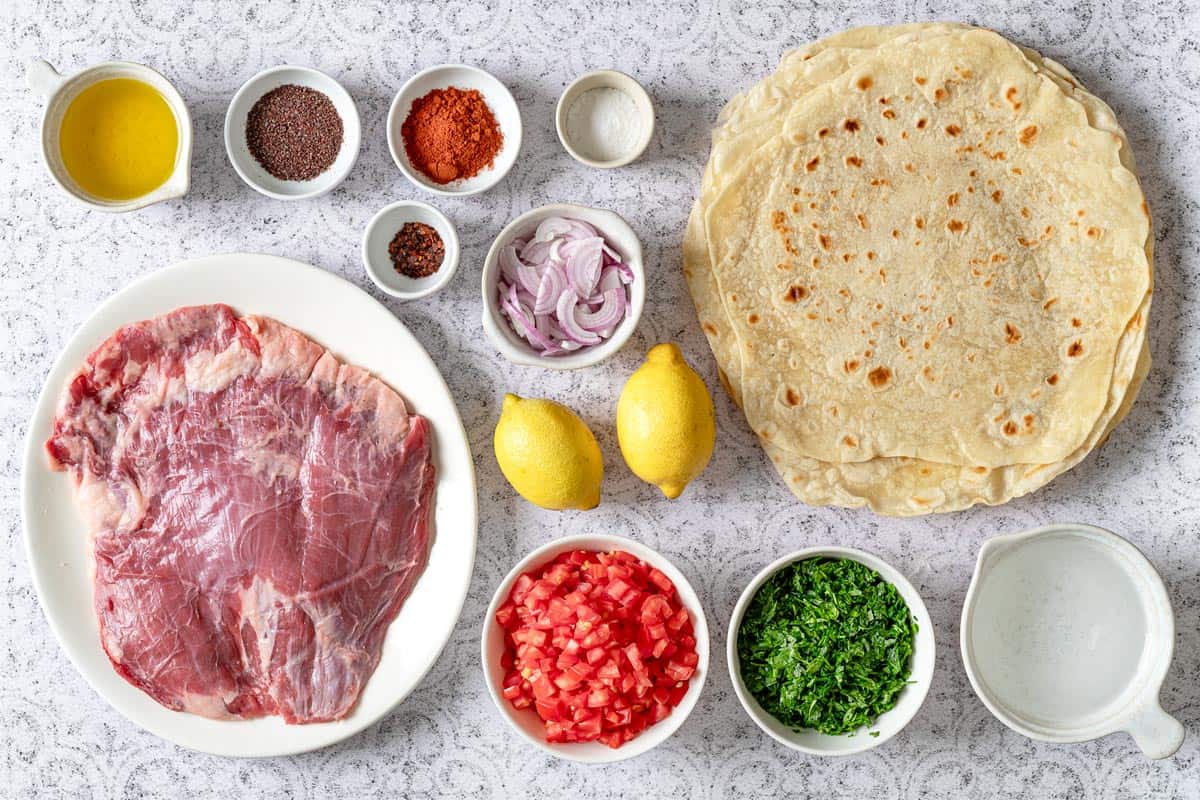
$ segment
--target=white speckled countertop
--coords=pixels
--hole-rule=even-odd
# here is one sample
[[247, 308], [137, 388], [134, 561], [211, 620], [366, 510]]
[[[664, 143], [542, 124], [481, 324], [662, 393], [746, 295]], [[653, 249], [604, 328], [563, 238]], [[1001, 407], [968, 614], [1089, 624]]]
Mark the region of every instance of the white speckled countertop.
[[[0, 55], [5, 77], [0, 125], [0, 522], [0, 797], [143, 798], [272, 796], [289, 798], [582, 796], [902, 798], [1197, 798], [1200, 790], [1200, 320], [1196, 311], [1200, 250], [1200, 7], [1196, 0], [999, 0], [988, 4], [887, 0], [734, 3], [502, 2], [487, 10], [472, 3], [231, 2], [66, 3], [17, 0], [0, 4]], [[1115, 108], [1132, 141], [1156, 224], [1156, 294], [1150, 329], [1155, 366], [1133, 412], [1099, 452], [1039, 493], [998, 508], [906, 521], [800, 505], [786, 492], [730, 401], [716, 393], [720, 442], [712, 465], [680, 501], [667, 502], [625, 470], [611, 425], [618, 391], [650, 343], [675, 339], [716, 390], [715, 368], [680, 277], [679, 239], [707, 152], [707, 130], [725, 99], [764, 75], [788, 46], [858, 24], [949, 18], [987, 25], [1062, 62]], [[474, 580], [460, 623], [438, 663], [416, 692], [382, 723], [327, 751], [269, 761], [230, 761], [184, 751], [139, 730], [95, 696], [60, 651], [38, 606], [20, 539], [19, 453], [37, 392], [59, 348], [102, 299], [140, 275], [187, 257], [237, 250], [292, 256], [342, 274], [380, 297], [428, 348], [454, 391], [475, 452], [482, 515]], [[631, 762], [595, 769], [552, 760], [512, 736], [486, 695], [477, 658], [480, 617], [499, 578], [530, 548], [564, 533], [595, 530], [629, 534], [663, 551], [689, 576], [708, 610], [715, 654], [723, 652], [728, 614], [749, 576], [779, 554], [809, 544], [843, 543], [874, 551], [900, 568], [924, 594], [940, 642], [935, 682], [920, 714], [896, 740], [860, 756], [835, 761], [805, 757], [772, 742], [744, 716], [718, 659], [695, 713], [665, 745]], [[958, 617], [978, 546], [989, 534], [1076, 519], [1106, 526], [1132, 539], [1163, 572], [1177, 615], [1176, 660], [1163, 689], [1163, 705], [1185, 722], [1189, 738], [1173, 759], [1149, 762], [1123, 733], [1081, 746], [1047, 746], [1019, 737], [991, 717], [969, 688], [957, 651]], [[511, 216], [551, 200], [610, 206], [632, 221], [644, 243], [650, 285], [645, 317], [630, 347], [600, 368], [569, 374], [510, 366], [495, 353], [479, 329], [478, 269], [492, 237]], [[361, 228], [378, 208], [396, 198], [424, 197], [403, 179], [387, 154], [383, 123], [393, 94], [410, 74], [430, 64], [461, 61], [487, 67], [511, 87], [525, 115], [525, 142], [518, 165], [500, 185], [479, 197], [435, 202], [456, 221], [463, 240], [463, 264], [451, 287], [430, 299], [402, 306], [374, 292], [358, 261]], [[39, 56], [68, 71], [114, 57], [154, 65], [178, 86], [192, 110], [196, 134], [192, 189], [185, 199], [116, 218], [83, 210], [53, 187], [37, 155], [40, 102], [24, 88], [24, 65]], [[358, 164], [343, 186], [319, 200], [291, 204], [263, 198], [240, 182], [226, 158], [220, 136], [227, 101], [247, 76], [284, 61], [316, 66], [340, 78], [359, 103], [365, 138]], [[586, 514], [543, 513], [513, 495], [495, 465], [489, 440], [505, 390], [565, 400], [594, 425], [610, 468], [602, 507]], [[655, 98], [659, 127], [643, 160], [618, 171], [589, 170], [574, 162], [556, 142], [552, 114], [559, 91], [580, 71], [611, 65], [635, 74]]]

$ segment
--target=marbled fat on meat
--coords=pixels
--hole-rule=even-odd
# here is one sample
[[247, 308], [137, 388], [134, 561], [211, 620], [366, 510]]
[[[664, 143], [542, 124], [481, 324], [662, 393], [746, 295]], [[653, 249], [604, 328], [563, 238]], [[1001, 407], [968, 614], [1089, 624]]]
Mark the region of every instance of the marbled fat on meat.
[[425, 564], [429, 545], [434, 473], [428, 420], [409, 413], [401, 396], [362, 369], [345, 364], [300, 333], [270, 318], [237, 316], [227, 305], [184, 307], [157, 318], [123, 327], [93, 352], [66, 389], [47, 448], [53, 467], [71, 471], [94, 551], [94, 602], [103, 646], [118, 673], [166, 707], [217, 718], [280, 714], [289, 724], [336, 720], [349, 714], [379, 660], [383, 638]]

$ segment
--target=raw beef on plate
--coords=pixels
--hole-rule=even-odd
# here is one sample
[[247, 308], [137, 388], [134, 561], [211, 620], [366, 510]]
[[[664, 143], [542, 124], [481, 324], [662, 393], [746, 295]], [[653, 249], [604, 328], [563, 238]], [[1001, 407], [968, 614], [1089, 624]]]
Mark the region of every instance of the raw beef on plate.
[[216, 718], [280, 715], [290, 724], [335, 720], [347, 716], [379, 661], [383, 638], [427, 561], [435, 479], [428, 420], [409, 412], [399, 394], [360, 368], [345, 364], [302, 334], [270, 318], [237, 316], [227, 305], [184, 307], [156, 318], [124, 326], [93, 352], [65, 390], [47, 449], [53, 467], [72, 472], [94, 552], [94, 602], [103, 646], [118, 673], [168, 708]]

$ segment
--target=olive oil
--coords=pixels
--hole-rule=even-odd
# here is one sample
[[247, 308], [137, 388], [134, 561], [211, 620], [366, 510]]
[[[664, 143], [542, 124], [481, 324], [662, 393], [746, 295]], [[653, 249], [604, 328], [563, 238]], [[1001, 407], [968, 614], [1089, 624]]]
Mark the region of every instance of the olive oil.
[[60, 151], [66, 169], [82, 190], [101, 199], [120, 201], [142, 196], [162, 185], [174, 171], [179, 135], [174, 113], [163, 96], [150, 85], [136, 79], [116, 78], [101, 81], [83, 90], [69, 105], [60, 126]]

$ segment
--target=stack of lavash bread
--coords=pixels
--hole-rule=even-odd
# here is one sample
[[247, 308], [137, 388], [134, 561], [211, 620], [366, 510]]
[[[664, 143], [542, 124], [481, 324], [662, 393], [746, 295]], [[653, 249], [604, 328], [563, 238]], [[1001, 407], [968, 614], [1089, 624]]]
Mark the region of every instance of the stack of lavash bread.
[[1062, 66], [987, 30], [947, 22], [850, 30], [786, 54], [776, 70], [722, 111], [684, 242], [684, 274], [725, 385], [790, 490], [805, 503], [869, 508], [886, 515], [915, 515], [1004, 502], [1040, 487], [1087, 456], [1127, 413], [1150, 366], [1146, 334], [1152, 287], [1152, 227], [1128, 142], [1110, 107], [1082, 87]]

